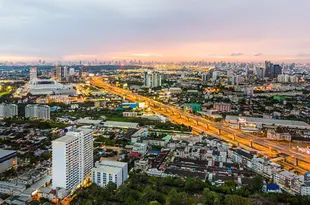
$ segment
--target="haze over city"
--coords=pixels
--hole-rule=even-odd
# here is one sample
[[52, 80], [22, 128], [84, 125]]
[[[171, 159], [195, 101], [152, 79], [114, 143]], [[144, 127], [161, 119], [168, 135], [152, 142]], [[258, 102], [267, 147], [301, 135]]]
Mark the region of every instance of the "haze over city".
[[226, 0], [222, 1], [200, 0], [193, 1], [183, 0], [133, 0], [129, 1], [121, 0], [55, 0], [51, 1], [33, 0], [13, 0], [7, 1], [1, 0], [0, 5], [0, 25], [1, 29], [0, 38], [0, 61], [34, 61], [40, 59], [44, 59], [52, 61], [99, 60], [137, 59], [142, 60], [171, 61], [199, 60], [212, 61], [263, 61], [267, 59], [277, 62], [295, 62], [306, 63], [310, 62], [310, 28], [307, 22], [310, 17], [310, 1], [306, 0], [293, 1], [287, 0], [261, 0], [257, 1], [239, 0]]

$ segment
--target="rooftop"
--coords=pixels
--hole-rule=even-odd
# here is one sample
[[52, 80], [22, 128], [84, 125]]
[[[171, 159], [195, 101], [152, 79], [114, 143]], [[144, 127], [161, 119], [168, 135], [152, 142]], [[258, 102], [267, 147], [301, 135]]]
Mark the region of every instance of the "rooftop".
[[8, 150], [0, 149], [0, 158], [4, 157], [11, 154], [16, 153], [16, 151], [12, 150]]
[[99, 161], [99, 165], [105, 165], [109, 166], [109, 165], [117, 167], [123, 167], [127, 166], [127, 163], [126, 162], [122, 162], [109, 160], [104, 160], [100, 162]]
[[138, 123], [125, 122], [111, 121], [106, 121], [104, 124], [105, 127], [112, 127], [127, 128], [136, 128], [138, 127]]
[[257, 123], [259, 124], [274, 125], [272, 124], [276, 125], [286, 127], [284, 126], [291, 127], [297, 127], [301, 128], [310, 129], [310, 125], [305, 122], [301, 121], [285, 120], [272, 119], [264, 118], [247, 117], [241, 116], [237, 116], [227, 115], [225, 119], [227, 121], [238, 121], [240, 117], [241, 118], [246, 120], [246, 122]]
[[55, 143], [67, 143], [71, 142], [79, 137], [71, 135], [67, 135], [62, 137], [57, 139], [56, 139], [51, 142]]
[[117, 167], [102, 166], [94, 168], [93, 167], [92, 171], [104, 172], [111, 173], [117, 173], [122, 171], [122, 169], [118, 167]]

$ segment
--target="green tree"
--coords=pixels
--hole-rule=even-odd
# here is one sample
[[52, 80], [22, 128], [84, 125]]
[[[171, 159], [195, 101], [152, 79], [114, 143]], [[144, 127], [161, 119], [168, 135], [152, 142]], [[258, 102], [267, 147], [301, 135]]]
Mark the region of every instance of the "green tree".
[[203, 192], [203, 204], [206, 205], [221, 205], [221, 199], [220, 195], [217, 194], [217, 193], [206, 188]]
[[145, 190], [144, 188], [143, 194], [141, 198], [141, 201], [143, 204], [147, 204], [152, 201], [159, 201], [157, 202], [163, 203], [165, 202], [165, 198], [164, 195], [156, 191], [149, 187], [148, 186]]
[[90, 200], [85, 200], [87, 201], [83, 202], [83, 205], [93, 205], [92, 201]]
[[111, 193], [115, 191], [114, 190], [118, 189], [117, 188], [116, 184], [112, 182], [109, 182], [106, 187], [106, 190]]
[[182, 192], [178, 193], [175, 189], [171, 189], [169, 193], [168, 194], [167, 201], [167, 205], [189, 205], [190, 203], [190, 201], [188, 195], [184, 192]]
[[251, 205], [251, 203], [248, 199], [241, 196], [235, 195], [225, 195], [224, 203], [222, 204], [227, 205]]
[[253, 179], [253, 182], [250, 186], [250, 187], [253, 193], [254, 192], [261, 191], [264, 183], [262, 177], [258, 175]]
[[157, 201], [152, 201], [147, 205], [160, 205], [162, 204]]
[[197, 192], [202, 191], [205, 187], [205, 183], [201, 180], [199, 178], [195, 177], [196, 178], [188, 178], [185, 183], [185, 188], [184, 186], [185, 191], [190, 192]]

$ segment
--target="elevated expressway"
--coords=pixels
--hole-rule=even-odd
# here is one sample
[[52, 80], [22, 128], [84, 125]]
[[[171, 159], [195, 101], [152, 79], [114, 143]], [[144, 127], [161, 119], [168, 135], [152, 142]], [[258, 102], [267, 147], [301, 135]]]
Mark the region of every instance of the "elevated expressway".
[[265, 139], [259, 138], [251, 134], [243, 132], [242, 131], [230, 128], [223, 123], [214, 122], [187, 112], [185, 112], [175, 107], [170, 106], [143, 96], [137, 94], [125, 89], [120, 88], [103, 81], [103, 79], [99, 77], [94, 77], [90, 79], [90, 83], [94, 86], [104, 88], [108, 92], [116, 94], [124, 97], [128, 100], [134, 102], [145, 101], [154, 112], [162, 114], [168, 117], [175, 122], [179, 124], [183, 124], [192, 127], [193, 131], [197, 133], [204, 133], [211, 134], [216, 137], [224, 140], [229, 142], [229, 143], [237, 145], [248, 150], [258, 150], [263, 152], [267, 155], [273, 153], [280, 154], [284, 156], [284, 162], [287, 156], [290, 160], [288, 162], [293, 164], [299, 171], [304, 172], [310, 169], [310, 157], [306, 154], [300, 153], [290, 148], [289, 144], [283, 144]]

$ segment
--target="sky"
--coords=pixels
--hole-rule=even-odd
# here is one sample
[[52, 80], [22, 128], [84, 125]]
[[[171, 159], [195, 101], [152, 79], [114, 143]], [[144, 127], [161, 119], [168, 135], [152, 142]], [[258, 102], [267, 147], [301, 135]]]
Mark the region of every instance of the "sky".
[[193, 60], [218, 61], [222, 60], [233, 61], [259, 61], [268, 60], [288, 62], [310, 62], [310, 11], [310, 0], [165, 0], [0, 0], [0, 61], [15, 61], [19, 60], [30, 61], [41, 59], [59, 61], [92, 60], [127, 60], [131, 59], [169, 61], [184, 61]]

